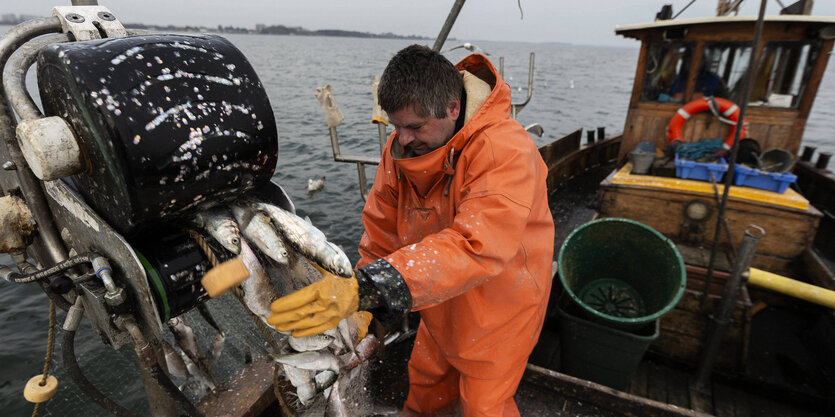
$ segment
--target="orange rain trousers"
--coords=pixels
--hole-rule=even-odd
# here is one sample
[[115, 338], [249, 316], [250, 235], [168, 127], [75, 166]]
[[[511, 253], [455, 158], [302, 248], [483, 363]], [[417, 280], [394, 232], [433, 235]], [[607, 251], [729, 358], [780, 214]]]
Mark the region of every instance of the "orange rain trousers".
[[[525, 370], [524, 364], [516, 368], [510, 374], [500, 378], [484, 379], [478, 377], [481, 372], [477, 369], [473, 369], [475, 375], [463, 375], [445, 359], [443, 352], [428, 332], [422, 323], [419, 328], [409, 364], [409, 374], [410, 388], [405, 407], [406, 411], [424, 416], [449, 410], [453, 416], [459, 405], [464, 416], [492, 416], [515, 417], [521, 416], [513, 398]], [[493, 364], [484, 364], [488, 367]]]

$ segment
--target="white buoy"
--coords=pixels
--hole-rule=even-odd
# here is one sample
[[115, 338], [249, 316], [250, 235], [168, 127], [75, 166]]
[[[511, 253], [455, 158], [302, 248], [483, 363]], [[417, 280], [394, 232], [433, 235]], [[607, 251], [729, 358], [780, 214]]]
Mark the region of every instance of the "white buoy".
[[57, 390], [58, 382], [54, 375], [49, 375], [46, 379], [44, 385], [40, 385], [43, 380], [43, 375], [36, 375], [29, 380], [25, 386], [24, 391], [24, 398], [28, 401], [34, 403], [41, 403], [46, 401], [53, 397]]

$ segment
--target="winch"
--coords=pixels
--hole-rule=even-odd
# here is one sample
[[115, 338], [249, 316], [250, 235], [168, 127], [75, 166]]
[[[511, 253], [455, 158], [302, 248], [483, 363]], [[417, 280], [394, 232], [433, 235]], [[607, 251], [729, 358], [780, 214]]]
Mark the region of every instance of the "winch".
[[215, 36], [148, 35], [49, 45], [38, 53], [38, 83], [45, 114], [61, 116], [69, 123], [80, 148], [81, 169], [71, 177], [80, 194], [109, 224], [124, 235], [133, 235], [143, 227], [181, 216], [203, 203], [228, 201], [268, 181], [272, 177], [277, 160], [278, 145], [274, 115], [266, 93], [253, 69], [241, 52], [225, 39]]

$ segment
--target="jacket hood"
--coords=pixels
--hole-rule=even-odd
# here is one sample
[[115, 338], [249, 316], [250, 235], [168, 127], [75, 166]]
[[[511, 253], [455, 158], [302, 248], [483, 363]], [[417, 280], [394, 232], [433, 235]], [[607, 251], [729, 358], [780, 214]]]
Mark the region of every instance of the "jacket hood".
[[[466, 115], [470, 117], [465, 120], [463, 127], [444, 145], [424, 155], [400, 159], [396, 156], [402, 155], [402, 148], [399, 143], [397, 133], [393, 132], [389, 139], [387, 152], [391, 152], [395, 169], [398, 176], [405, 175], [420, 194], [424, 194], [447, 175], [451, 176], [455, 174], [455, 161], [472, 136], [479, 131], [508, 118], [510, 114], [511, 102], [511, 94], [509, 86], [504, 82], [491, 62], [482, 54], [471, 54], [456, 65], [459, 70], [469, 72], [464, 74], [467, 94]], [[489, 93], [484, 99], [484, 95], [472, 90], [485, 84], [490, 88]], [[468, 82], [467, 77], [474, 77], [483, 82]], [[471, 95], [475, 102], [471, 103]], [[483, 99], [479, 106], [477, 102]]]

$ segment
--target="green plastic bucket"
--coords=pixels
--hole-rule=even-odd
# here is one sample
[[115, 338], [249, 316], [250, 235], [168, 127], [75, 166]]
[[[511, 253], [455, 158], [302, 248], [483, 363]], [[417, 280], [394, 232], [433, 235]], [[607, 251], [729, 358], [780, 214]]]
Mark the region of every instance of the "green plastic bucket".
[[567, 302], [564, 295], [557, 306], [560, 319], [559, 330], [561, 357], [561, 371], [570, 375], [602, 384], [622, 391], [628, 387], [632, 377], [650, 343], [659, 336], [659, 318], [639, 329], [629, 331], [616, 329], [589, 321], [577, 316], [575, 309], [580, 308]]
[[662, 316], [674, 307], [684, 293], [686, 282], [685, 267], [680, 253], [671, 241], [653, 229], [637, 221], [619, 218], [603, 218], [585, 224], [574, 230], [566, 239], [560, 249], [558, 259], [560, 280], [571, 300], [580, 306], [586, 316], [593, 321], [622, 329], [636, 329]]

